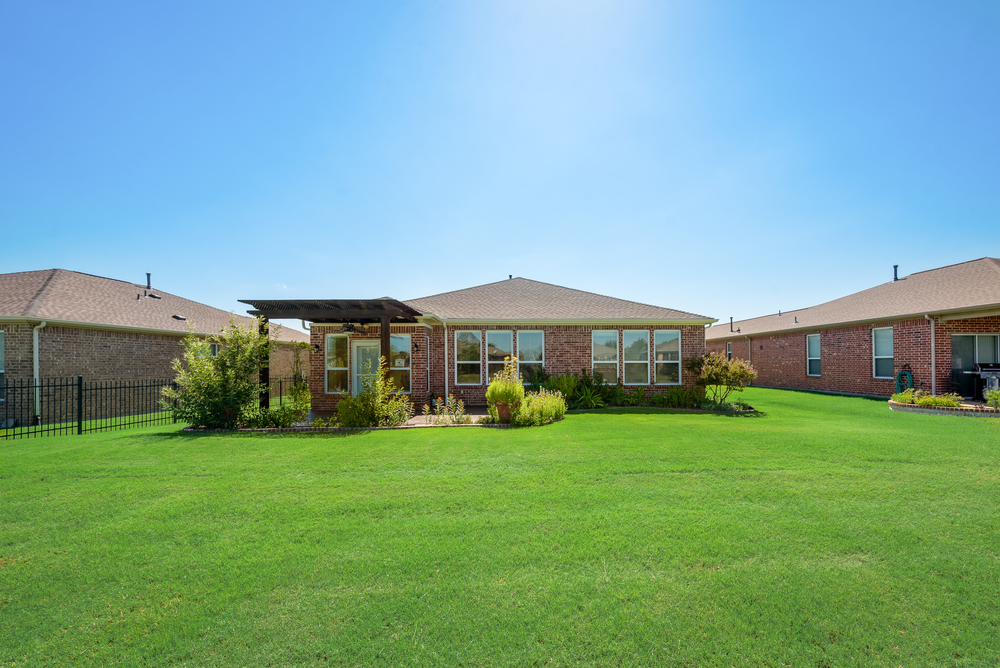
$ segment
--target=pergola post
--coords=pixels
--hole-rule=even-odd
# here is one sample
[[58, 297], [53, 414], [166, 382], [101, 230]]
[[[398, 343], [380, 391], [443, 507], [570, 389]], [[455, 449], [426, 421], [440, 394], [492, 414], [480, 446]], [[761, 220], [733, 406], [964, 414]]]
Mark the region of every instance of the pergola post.
[[264, 347], [263, 358], [261, 362], [259, 377], [259, 381], [262, 386], [259, 398], [259, 406], [261, 410], [269, 409], [270, 397], [269, 351], [270, 344], [269, 341], [269, 320], [265, 317], [261, 317], [259, 321], [259, 332], [268, 340]]
[[383, 359], [383, 364], [388, 375], [390, 361], [390, 316], [382, 316], [380, 320], [381, 355]]

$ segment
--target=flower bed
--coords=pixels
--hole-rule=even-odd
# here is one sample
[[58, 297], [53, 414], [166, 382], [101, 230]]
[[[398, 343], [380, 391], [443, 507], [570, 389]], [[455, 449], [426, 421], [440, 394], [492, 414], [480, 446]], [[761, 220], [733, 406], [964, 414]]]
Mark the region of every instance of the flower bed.
[[989, 406], [983, 405], [969, 406], [971, 405], [949, 406], [929, 406], [907, 403], [902, 403], [891, 400], [888, 401], [890, 410], [902, 412], [925, 414], [948, 415], [960, 415], [976, 417], [1000, 417], [1000, 410]]

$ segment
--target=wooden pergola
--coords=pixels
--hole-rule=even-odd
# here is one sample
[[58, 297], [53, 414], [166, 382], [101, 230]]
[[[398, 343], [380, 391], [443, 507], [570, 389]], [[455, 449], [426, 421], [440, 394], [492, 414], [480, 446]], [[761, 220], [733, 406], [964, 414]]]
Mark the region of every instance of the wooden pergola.
[[[261, 319], [261, 331], [266, 334], [270, 320], [295, 319], [320, 324], [376, 324], [380, 325], [381, 355], [386, 365], [390, 356], [390, 325], [397, 323], [415, 323], [422, 313], [397, 300], [386, 297], [377, 299], [354, 300], [349, 299], [305, 300], [238, 300], [252, 307], [248, 313]], [[260, 383], [269, 384], [269, 367], [261, 368]], [[269, 397], [262, 393], [260, 404], [262, 408], [268, 407]]]

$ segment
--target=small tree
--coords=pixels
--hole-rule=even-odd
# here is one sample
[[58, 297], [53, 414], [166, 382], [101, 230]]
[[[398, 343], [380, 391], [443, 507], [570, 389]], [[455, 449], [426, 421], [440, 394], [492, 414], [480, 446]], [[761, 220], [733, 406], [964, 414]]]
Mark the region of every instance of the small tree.
[[685, 364], [686, 369], [698, 377], [696, 384], [706, 389], [706, 393], [714, 403], [719, 404], [725, 403], [729, 395], [735, 391], [740, 392], [756, 378], [757, 373], [751, 364], [741, 359], [736, 358], [729, 360], [720, 353], [714, 352], [703, 356], [691, 359]]
[[[173, 360], [176, 388], [164, 388], [164, 406], [172, 411], [175, 419], [200, 427], [233, 429], [253, 413], [260, 393], [268, 388], [258, 382], [259, 372], [268, 359], [268, 335], [260, 332], [258, 327], [242, 327], [231, 317], [229, 327], [218, 335], [206, 337], [196, 335], [191, 329], [183, 341], [183, 358]], [[217, 343], [218, 352], [215, 358], [211, 356], [210, 346]]]

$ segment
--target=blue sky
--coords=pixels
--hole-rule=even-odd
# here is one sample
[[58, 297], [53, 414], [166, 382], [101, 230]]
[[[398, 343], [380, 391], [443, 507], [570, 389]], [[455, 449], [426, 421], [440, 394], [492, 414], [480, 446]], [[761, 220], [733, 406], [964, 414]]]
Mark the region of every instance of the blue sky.
[[58, 267], [140, 282], [149, 271], [160, 289], [241, 313], [240, 298], [417, 297], [518, 276], [729, 319], [809, 306], [884, 282], [898, 263], [902, 274], [1000, 253], [1000, 2], [927, 3], [609, 2], [430, 2], [256, 3], [0, 2], [0, 221], [4, 272]]

